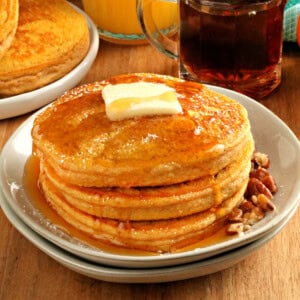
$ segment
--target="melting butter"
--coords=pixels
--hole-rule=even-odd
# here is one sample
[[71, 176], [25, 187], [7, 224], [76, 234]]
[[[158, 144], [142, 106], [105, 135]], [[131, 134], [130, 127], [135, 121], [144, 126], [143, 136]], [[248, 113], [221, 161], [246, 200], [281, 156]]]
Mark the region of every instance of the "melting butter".
[[128, 83], [124, 84], [108, 85], [103, 88], [102, 94], [105, 104], [106, 113], [108, 118], [113, 121], [142, 116], [151, 115], [162, 115], [177, 114], [182, 112], [182, 108], [178, 100], [174, 89], [164, 84], [145, 82], [138, 82], [134, 83]]

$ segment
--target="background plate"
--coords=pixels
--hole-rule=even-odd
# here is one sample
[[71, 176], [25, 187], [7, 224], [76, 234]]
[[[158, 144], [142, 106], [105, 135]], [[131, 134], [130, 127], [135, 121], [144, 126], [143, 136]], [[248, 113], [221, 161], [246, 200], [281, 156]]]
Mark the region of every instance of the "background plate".
[[0, 98], [0, 120], [3, 119], [13, 117], [24, 114], [37, 109], [49, 103], [65, 92], [67, 90], [74, 87], [82, 80], [89, 70], [97, 54], [99, 45], [99, 36], [96, 27], [90, 18], [81, 10], [76, 5], [71, 5], [86, 18], [88, 24], [90, 35], [90, 47], [88, 52], [84, 59], [79, 64], [63, 77], [54, 82], [33, 91], [6, 98]]
[[239, 237], [209, 246], [181, 253], [165, 254], [154, 256], [139, 256], [119, 255], [101, 251], [89, 246], [67, 234], [48, 220], [33, 206], [22, 186], [24, 166], [31, 153], [31, 146], [32, 142], [30, 133], [35, 115], [26, 120], [15, 132], [4, 146], [0, 160], [0, 184], [9, 204], [13, 210], [29, 227], [65, 250], [89, 260], [108, 265], [136, 268], [148, 268], [167, 266], [192, 262], [207, 258], [226, 251], [231, 250], [261, 238], [278, 226], [299, 203], [300, 191], [300, 143], [288, 127], [276, 116], [262, 105], [248, 97], [232, 91], [222, 88], [209, 86], [213, 89], [234, 98], [245, 106], [248, 111], [257, 150], [269, 154], [271, 161], [271, 173], [275, 178], [279, 189], [274, 198], [277, 210], [269, 213], [265, 218], [253, 226], [251, 230]]

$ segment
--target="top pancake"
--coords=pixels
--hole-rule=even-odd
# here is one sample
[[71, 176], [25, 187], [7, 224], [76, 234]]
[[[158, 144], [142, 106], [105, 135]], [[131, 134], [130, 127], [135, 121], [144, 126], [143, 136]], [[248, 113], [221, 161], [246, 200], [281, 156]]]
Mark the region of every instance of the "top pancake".
[[4, 54], [10, 46], [14, 38], [18, 23], [19, 9], [19, 1], [17, 0], [0, 0], [0, 61]]
[[54, 81], [63, 76], [67, 73], [79, 63], [87, 53], [89, 45], [89, 32], [86, 19], [64, 0], [45, 0], [41, 1], [31, 0], [20, 0], [19, 22], [16, 34], [10, 48], [8, 49], [0, 62], [0, 95], [8, 96], [17, 94], [35, 89]]
[[[114, 77], [106, 81], [85, 85], [72, 90], [64, 95], [49, 108], [36, 118], [32, 132], [34, 148], [41, 160], [46, 160], [60, 177], [71, 183], [82, 186], [110, 187], [155, 186], [174, 184], [217, 173], [227, 165], [246, 147], [253, 143], [246, 111], [244, 107], [235, 101], [208, 89], [199, 83], [188, 82], [172, 77], [150, 74], [130, 74]], [[175, 89], [184, 112], [177, 115], [140, 117], [119, 121], [110, 121], [105, 114], [105, 108], [101, 93], [103, 86], [110, 84], [134, 82], [138, 81], [157, 82], [166, 84]]]

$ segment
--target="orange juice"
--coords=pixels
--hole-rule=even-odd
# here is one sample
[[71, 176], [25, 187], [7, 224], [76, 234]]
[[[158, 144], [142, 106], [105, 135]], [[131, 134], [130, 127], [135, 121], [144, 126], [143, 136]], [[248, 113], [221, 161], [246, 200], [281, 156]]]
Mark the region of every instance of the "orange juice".
[[[136, 12], [136, 0], [83, 0], [82, 2], [85, 11], [92, 19], [97, 26], [100, 35], [103, 39], [122, 44], [135, 44], [144, 43], [147, 41], [139, 25]], [[172, 2], [157, 0], [152, 2], [152, 13], [155, 23], [158, 28], [166, 33], [174, 31], [177, 21], [177, 7], [176, 2]]]

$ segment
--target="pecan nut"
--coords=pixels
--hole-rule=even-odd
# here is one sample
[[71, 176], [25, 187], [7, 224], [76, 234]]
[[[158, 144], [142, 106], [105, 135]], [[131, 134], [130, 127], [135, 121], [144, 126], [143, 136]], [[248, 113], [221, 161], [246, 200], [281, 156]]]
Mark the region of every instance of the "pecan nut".
[[243, 217], [243, 211], [239, 208], [234, 208], [230, 214], [228, 218], [228, 221], [233, 223], [236, 222], [238, 223], [243, 221], [242, 215]]
[[253, 196], [251, 195], [256, 195], [263, 194], [270, 199], [274, 198], [271, 192], [263, 183], [263, 182], [256, 178], [250, 178], [248, 184], [247, 188], [246, 195], [247, 198]]
[[270, 192], [274, 194], [275, 193], [277, 192], [277, 186], [273, 177], [274, 176], [269, 175], [267, 176], [266, 176], [262, 179], [262, 183], [268, 188]]
[[270, 165], [270, 160], [267, 154], [266, 154], [259, 152], [255, 152], [253, 155], [252, 160], [255, 164], [264, 168], [268, 169]]
[[240, 222], [241, 223], [235, 223], [229, 224], [229, 225], [226, 230], [226, 233], [230, 235], [234, 235], [242, 233], [244, 230], [244, 224]]
[[264, 210], [265, 211], [271, 211], [275, 210], [275, 206], [273, 202], [263, 194], [259, 194], [257, 197], [257, 202], [258, 206]]

